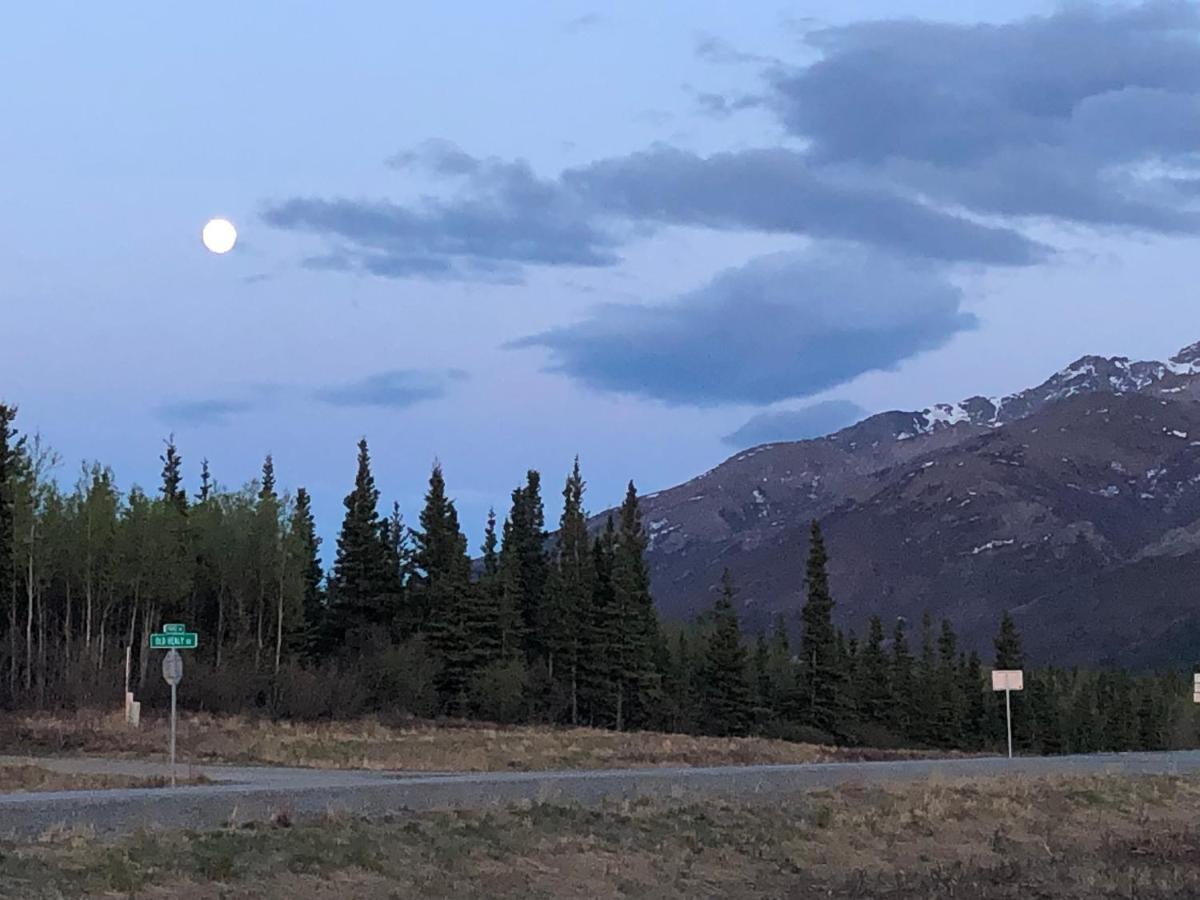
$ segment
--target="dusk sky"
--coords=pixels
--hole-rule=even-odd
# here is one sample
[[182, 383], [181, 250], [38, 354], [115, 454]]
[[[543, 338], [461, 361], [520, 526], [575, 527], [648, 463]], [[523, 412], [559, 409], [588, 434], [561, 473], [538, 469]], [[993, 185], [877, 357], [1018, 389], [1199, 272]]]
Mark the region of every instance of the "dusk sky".
[[[113, 465], [120, 485], [156, 487], [163, 437], [174, 432], [194, 492], [202, 456], [226, 487], [250, 480], [270, 450], [284, 487], [308, 486], [328, 541], [353, 478], [356, 439], [369, 438], [381, 493], [414, 520], [433, 458], [439, 457], [473, 543], [491, 504], [501, 513], [527, 467], [543, 471], [550, 521], [572, 456], [581, 454], [593, 512], [617, 501], [629, 477], [646, 493], [689, 479], [751, 443], [824, 434], [871, 412], [1022, 390], [1084, 353], [1163, 359], [1200, 336], [1195, 289], [1200, 227], [1200, 6], [1181, 2], [1107, 6], [1021, 2], [812, 2], [790, 6], [720, 2], [451, 4], [339, 3], [74, 4], [49, 1], [8, 6], [0, 20], [1, 301], [0, 399], [19, 405], [22, 431], [40, 431], [63, 457], [59, 477], [70, 482], [85, 457]], [[205, 252], [199, 230], [214, 215], [237, 223], [240, 243], [224, 257]]]

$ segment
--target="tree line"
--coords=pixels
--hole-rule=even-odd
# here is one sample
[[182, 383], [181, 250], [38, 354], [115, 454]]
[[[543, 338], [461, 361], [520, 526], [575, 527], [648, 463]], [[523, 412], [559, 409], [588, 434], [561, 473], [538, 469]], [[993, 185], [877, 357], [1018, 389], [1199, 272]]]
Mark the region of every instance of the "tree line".
[[[132, 648], [134, 691], [152, 702], [163, 690], [147, 640], [164, 622], [181, 621], [201, 634], [201, 647], [189, 655], [183, 703], [216, 711], [253, 711], [293, 717], [348, 716], [370, 712], [739, 735], [754, 734], [879, 746], [919, 745], [983, 750], [998, 746], [1005, 726], [979, 655], [962, 649], [950, 623], [924, 619], [913, 634], [901, 619], [888, 630], [874, 617], [861, 638], [836, 627], [821, 528], [813, 522], [805, 583], [797, 586], [797, 613], [749, 640], [738, 625], [735, 577], [726, 571], [713, 606], [690, 623], [660, 623], [652, 597], [637, 490], [631, 482], [621, 506], [595, 523], [585, 509], [586, 486], [577, 459], [563, 484], [558, 522], [548, 528], [540, 474], [532, 469], [514, 490], [504, 520], [490, 513], [480, 548], [470, 548], [439, 464], [434, 464], [416, 526], [406, 524], [396, 503], [383, 512], [366, 440], [359, 442], [355, 477], [328, 572], [323, 567], [309, 493], [280, 491], [269, 454], [257, 478], [236, 489], [220, 486], [203, 460], [194, 492], [185, 487], [184, 461], [172, 438], [165, 442], [159, 488], [119, 490], [110, 468], [86, 464], [68, 489], [55, 476], [57, 457], [37, 436], [17, 433], [14, 408], [0, 405], [0, 597], [8, 600], [0, 624], [0, 699], [11, 708], [119, 703], [125, 648]], [[1027, 692], [1014, 703], [1017, 745], [1031, 751], [1155, 748], [1192, 740], [1183, 676], [1043, 669], [1027, 674]], [[996, 667], [1022, 668], [1019, 634], [1006, 615], [996, 641]]]

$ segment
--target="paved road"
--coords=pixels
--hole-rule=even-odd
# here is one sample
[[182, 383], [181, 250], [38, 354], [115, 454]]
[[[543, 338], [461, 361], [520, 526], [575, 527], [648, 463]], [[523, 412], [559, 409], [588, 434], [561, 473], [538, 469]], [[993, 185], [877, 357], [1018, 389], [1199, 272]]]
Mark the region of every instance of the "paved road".
[[[991, 758], [799, 765], [512, 773], [428, 774], [249, 767], [195, 766], [190, 771], [210, 779], [214, 784], [175, 788], [78, 791], [0, 795], [0, 835], [33, 836], [59, 826], [91, 828], [102, 834], [121, 834], [143, 827], [209, 828], [249, 821], [266, 821], [283, 810], [296, 820], [336, 812], [376, 816], [407, 811], [502, 806], [520, 802], [596, 803], [650, 796], [680, 800], [715, 798], [798, 800], [808, 791], [852, 783], [871, 784], [1013, 775], [1162, 774], [1200, 774], [1200, 751], [1008, 759]], [[120, 760], [69, 759], [35, 760], [6, 757], [0, 763], [33, 762], [66, 771], [157, 775], [164, 771], [162, 764]]]

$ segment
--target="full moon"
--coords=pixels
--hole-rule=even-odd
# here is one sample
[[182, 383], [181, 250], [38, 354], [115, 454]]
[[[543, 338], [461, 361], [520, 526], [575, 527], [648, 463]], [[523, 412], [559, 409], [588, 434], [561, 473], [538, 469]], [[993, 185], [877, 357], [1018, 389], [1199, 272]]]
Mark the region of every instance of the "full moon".
[[202, 240], [205, 247], [210, 251], [216, 254], [223, 254], [229, 252], [235, 245], [237, 238], [237, 230], [231, 222], [223, 218], [214, 218], [206, 223], [202, 231]]

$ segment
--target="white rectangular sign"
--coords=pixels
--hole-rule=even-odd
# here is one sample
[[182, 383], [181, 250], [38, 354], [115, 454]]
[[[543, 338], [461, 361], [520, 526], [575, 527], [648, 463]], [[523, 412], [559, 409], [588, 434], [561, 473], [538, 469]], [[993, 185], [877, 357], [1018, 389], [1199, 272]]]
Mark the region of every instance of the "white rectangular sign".
[[1023, 670], [992, 670], [992, 687], [993, 691], [1019, 691], [1023, 690]]

